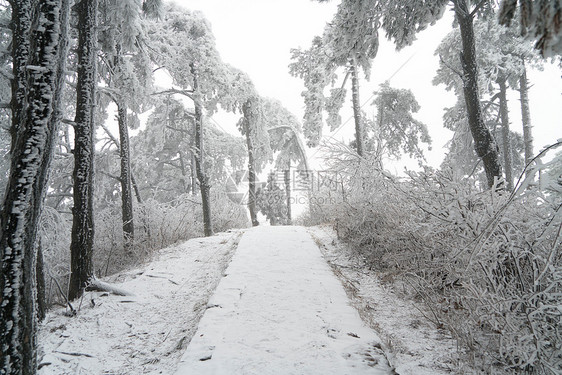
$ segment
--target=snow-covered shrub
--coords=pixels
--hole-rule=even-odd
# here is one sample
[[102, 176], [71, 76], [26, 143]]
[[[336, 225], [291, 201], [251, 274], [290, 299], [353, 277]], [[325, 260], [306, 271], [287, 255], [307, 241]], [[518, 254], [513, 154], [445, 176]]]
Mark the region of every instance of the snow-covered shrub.
[[49, 306], [55, 303], [64, 303], [64, 297], [60, 293], [67, 293], [67, 285], [70, 272], [70, 236], [72, 221], [72, 215], [61, 213], [49, 206], [44, 205], [39, 226], [38, 236], [44, 260], [44, 267], [46, 290], [45, 290], [46, 304]]
[[312, 207], [316, 215], [333, 224], [340, 238], [349, 243], [369, 268], [395, 275], [423, 306], [428, 318], [451, 333], [458, 341], [472, 367], [488, 373], [515, 373], [562, 374], [562, 206], [558, 195], [535, 188], [525, 189], [522, 183], [515, 193], [492, 190], [480, 191], [471, 180], [457, 178], [452, 171], [436, 171], [428, 169], [422, 173], [410, 173], [408, 177], [400, 180], [387, 175], [376, 167], [376, 160], [361, 159], [337, 150], [337, 157], [331, 157], [331, 167], [341, 175], [341, 191], [329, 192], [325, 189], [311, 192], [316, 195], [337, 197], [336, 203]]
[[[130, 254], [123, 251], [123, 239], [120, 207], [109, 207], [96, 214], [96, 223], [95, 262], [97, 274], [102, 276], [113, 273], [126, 267], [147, 260], [154, 251], [191, 238], [203, 236], [202, 209], [200, 197], [184, 194], [171, 201], [163, 202], [152, 199], [136, 205], [134, 210], [135, 224], [135, 240]], [[231, 202], [223, 191], [212, 191], [211, 197], [212, 219], [215, 232], [219, 232], [234, 228], [246, 227], [248, 223], [244, 208]]]
[[562, 277], [562, 258], [560, 250], [560, 232], [562, 225], [562, 205], [537, 190], [520, 190], [519, 194], [490, 190], [481, 193], [465, 181], [455, 181], [443, 172], [411, 175], [410, 181], [401, 187], [404, 197], [425, 214], [410, 223], [409, 233], [421, 250], [415, 257], [406, 250], [388, 254], [405, 274], [406, 279], [431, 310], [436, 321], [448, 328], [469, 352], [472, 357], [488, 371], [501, 369], [508, 373], [559, 373], [562, 369], [561, 317]]
[[402, 227], [414, 213], [404, 203], [399, 191], [394, 188], [397, 183], [395, 178], [380, 169], [379, 159], [367, 157], [361, 159], [344, 145], [331, 145], [328, 153], [329, 168], [324, 175], [333, 177], [333, 181], [318, 183], [319, 189], [313, 188], [310, 193], [309, 215], [313, 218], [327, 222], [332, 222], [339, 238], [349, 243], [369, 265], [370, 268], [383, 268], [384, 254], [402, 246], [405, 240]]
[[[121, 210], [119, 204], [108, 204], [103, 208], [95, 211], [94, 267], [96, 276], [101, 277], [106, 276], [148, 260], [154, 251], [191, 238], [203, 235], [202, 215], [200, 198], [186, 194], [168, 202], [160, 202], [152, 198], [140, 204], [136, 204], [134, 209], [135, 227], [135, 241], [129, 254], [124, 252]], [[67, 293], [70, 270], [70, 239], [72, 223], [72, 216], [67, 213], [62, 214], [50, 206], [44, 205], [39, 234], [45, 261], [45, 271], [47, 304], [65, 303], [62, 293]], [[248, 226], [248, 219], [244, 208], [231, 202], [223, 191], [217, 191], [212, 193], [213, 224], [216, 232]]]
[[242, 206], [231, 201], [228, 197], [224, 190], [220, 190], [218, 187], [211, 191], [212, 220], [215, 233], [216, 232], [223, 232], [229, 229], [236, 228], [244, 228], [250, 225], [247, 211], [245, 206]]

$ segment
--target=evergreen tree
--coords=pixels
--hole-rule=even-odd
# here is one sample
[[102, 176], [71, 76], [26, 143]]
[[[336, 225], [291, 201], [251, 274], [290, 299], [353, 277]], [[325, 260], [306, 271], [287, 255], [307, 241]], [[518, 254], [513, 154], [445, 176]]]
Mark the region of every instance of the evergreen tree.
[[232, 76], [230, 68], [223, 63], [216, 49], [213, 35], [209, 23], [200, 13], [185, 11], [173, 6], [168, 6], [161, 20], [147, 23], [148, 35], [152, 48], [150, 49], [151, 59], [160, 66], [164, 66], [172, 78], [174, 85], [180, 89], [172, 88], [161, 93], [183, 95], [193, 101], [194, 109], [194, 132], [196, 156], [195, 160], [196, 172], [203, 205], [203, 213], [204, 231], [207, 236], [213, 233], [211, 218], [210, 181], [204, 163], [206, 153], [203, 136], [204, 118], [206, 114], [212, 114], [220, 106], [229, 112], [240, 111], [243, 101], [232, 95]]
[[280, 187], [277, 180], [279, 174], [274, 171], [274, 172], [269, 173], [266, 186], [258, 191], [257, 196], [256, 205], [265, 217], [270, 221], [270, 225], [275, 225], [284, 224], [287, 219], [287, 211], [285, 191]]
[[[332, 130], [338, 127], [341, 123], [339, 112], [344, 103], [346, 94], [345, 85], [351, 75], [352, 95], [352, 107], [354, 115], [355, 129], [355, 142], [357, 153], [363, 156], [364, 148], [364, 122], [359, 95], [359, 73], [361, 69], [369, 80], [371, 66], [371, 60], [376, 56], [378, 49], [378, 42], [377, 9], [372, 2], [353, 0], [344, 0], [339, 6], [333, 20], [327, 25], [322, 37], [315, 37], [310, 48], [304, 51], [297, 49], [292, 50], [292, 62], [289, 67], [292, 75], [303, 79], [306, 89], [302, 94], [305, 100], [304, 133], [310, 147], [318, 146], [321, 137], [323, 124], [322, 114], [325, 110], [328, 114], [327, 122]], [[340, 87], [333, 87], [337, 79], [336, 69], [344, 67], [347, 71]], [[323, 92], [328, 85], [332, 86], [330, 96], [326, 97]]]
[[413, 158], [420, 160], [424, 160], [423, 151], [421, 147], [421, 143], [431, 144], [431, 140], [426, 125], [414, 118], [413, 114], [419, 111], [420, 107], [412, 92], [406, 89], [398, 89], [390, 87], [389, 83], [386, 82], [381, 85], [373, 104], [377, 107], [377, 115], [375, 120], [368, 123], [369, 136], [368, 140], [370, 147], [379, 158], [383, 155], [394, 157], [399, 157], [402, 152]]
[[[39, 1], [36, 8], [31, 1], [10, 1], [12, 16], [12, 67], [13, 71], [11, 104], [12, 118], [11, 166], [1, 216], [0, 259], [0, 289], [2, 304], [0, 311], [0, 346], [2, 353], [0, 364], [0, 374], [36, 374], [36, 250], [35, 243], [40, 215], [46, 188], [58, 120], [58, 105], [56, 101], [62, 80], [58, 79], [64, 70], [65, 41], [66, 25], [69, 8], [68, 3], [57, 0]], [[32, 10], [37, 12], [33, 23]]]
[[75, 135], [73, 183], [73, 219], [71, 241], [71, 271], [68, 296], [70, 300], [76, 299], [82, 295], [84, 289], [94, 276], [93, 259], [94, 229], [93, 210], [94, 152], [94, 119], [96, 84], [97, 23], [98, 0], [82, 0], [77, 5], [76, 9], [78, 13], [78, 60], [76, 110], [74, 129]]

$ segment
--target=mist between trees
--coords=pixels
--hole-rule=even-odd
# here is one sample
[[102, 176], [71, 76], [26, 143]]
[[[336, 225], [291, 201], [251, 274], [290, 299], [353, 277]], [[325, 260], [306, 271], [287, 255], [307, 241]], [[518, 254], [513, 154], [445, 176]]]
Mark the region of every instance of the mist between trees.
[[[0, 107], [3, 205], [0, 250], [0, 346], [2, 350], [0, 374], [35, 374], [38, 368], [36, 328], [49, 306], [63, 304], [71, 315], [78, 314], [74, 302], [89, 288], [101, 288], [96, 279], [148, 260], [155, 250], [192, 237], [257, 224], [260, 210], [272, 224], [333, 224], [340, 239], [351, 245], [366, 272], [385, 277], [419, 303], [428, 320], [449, 331], [459, 344], [459, 370], [499, 373], [560, 374], [562, 370], [562, 253], [562, 156], [560, 139], [534, 154], [527, 69], [552, 63], [560, 65], [562, 11], [559, 0], [523, 1], [437, 1], [342, 0], [332, 21], [311, 42], [310, 47], [291, 50], [290, 73], [303, 81], [304, 118], [302, 123], [276, 99], [261, 97], [249, 75], [221, 60], [209, 22], [202, 14], [156, 0], [13, 0], [0, 2]], [[458, 102], [444, 112], [443, 125], [455, 132], [440, 168], [426, 167], [423, 153], [432, 142], [426, 125], [415, 117], [421, 107], [411, 91], [383, 83], [374, 95], [374, 116], [366, 116], [359, 96], [361, 83], [372, 75], [382, 33], [400, 49], [415, 42], [416, 33], [438, 21], [449, 8], [456, 17], [450, 33], [435, 50], [441, 62], [433, 83], [445, 85]], [[349, 145], [324, 138], [323, 131], [343, 127], [340, 109], [347, 103], [353, 110], [354, 139]], [[420, 168], [398, 178], [384, 169], [386, 160], [405, 156], [418, 160]], [[209, 119], [220, 110], [236, 114], [239, 137], [225, 132]], [[306, 148], [321, 148], [317, 158], [326, 165], [326, 172], [311, 170]], [[519, 92], [521, 113], [508, 113], [506, 91]], [[231, 199], [230, 179], [248, 195], [242, 206]], [[159, 87], [154, 75], [163, 70], [172, 78], [170, 87]], [[291, 206], [306, 198], [307, 212], [295, 219]], [[260, 172], [285, 171], [282, 178], [271, 172], [264, 184], [256, 180]], [[521, 116], [524, 129], [510, 129], [510, 118]], [[117, 131], [107, 126], [114, 115]]]

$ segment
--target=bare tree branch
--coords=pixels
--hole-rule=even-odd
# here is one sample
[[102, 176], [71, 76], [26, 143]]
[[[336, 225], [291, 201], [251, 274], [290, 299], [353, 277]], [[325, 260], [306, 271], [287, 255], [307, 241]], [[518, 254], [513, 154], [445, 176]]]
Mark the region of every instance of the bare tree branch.
[[440, 61], [448, 68], [455, 73], [462, 79], [464, 78], [463, 74], [461, 73], [444, 60], [440, 53], [439, 55]]
[[470, 14], [470, 18], [471, 17], [473, 18], [478, 11], [483, 5], [489, 1], [490, 0], [481, 0], [476, 6]]
[[185, 96], [189, 98], [190, 99], [195, 101], [195, 99], [192, 94], [193, 94], [193, 90], [182, 90], [173, 88], [162, 91], [153, 93], [151, 95], [173, 94], [180, 94]]

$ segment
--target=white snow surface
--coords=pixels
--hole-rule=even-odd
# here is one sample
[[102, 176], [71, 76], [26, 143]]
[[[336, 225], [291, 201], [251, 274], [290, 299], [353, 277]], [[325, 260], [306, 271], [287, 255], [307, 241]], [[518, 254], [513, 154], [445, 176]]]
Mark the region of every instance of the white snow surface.
[[52, 310], [40, 327], [39, 342], [42, 353], [39, 374], [234, 374], [312, 374], [394, 374], [393, 366], [400, 375], [444, 374], [454, 372], [454, 366], [450, 360], [455, 349], [451, 339], [428, 324], [412, 305], [381, 285], [376, 275], [356, 267], [329, 227], [258, 227], [251, 229], [218, 234], [209, 238], [196, 238], [180, 245], [160, 250], [149, 264], [103, 280], [134, 295], [121, 296], [89, 291], [82, 300], [74, 303], [78, 315], [69, 318], [62, 308]]
[[382, 352], [380, 340], [373, 330], [365, 326], [358, 313], [350, 304], [342, 285], [322, 257], [318, 247], [304, 227], [259, 227], [247, 231], [241, 240], [236, 253], [208, 306], [197, 331], [180, 362], [176, 375], [199, 374], [261, 375], [276, 374], [282, 375], [299, 374], [319, 375], [388, 374], [392, 373]]
[[50, 312], [40, 327], [38, 342], [44, 355], [40, 362], [39, 375], [88, 374], [172, 374], [184, 350], [196, 329], [208, 300], [214, 291], [230, 260], [242, 231], [234, 231], [230, 233], [223, 233], [207, 238], [196, 238], [179, 245], [160, 250], [153, 261], [141, 267], [104, 280], [135, 295], [133, 296], [119, 296], [96, 292], [87, 292], [82, 301], [72, 303], [79, 312], [75, 317], [65, 316], [65, 309], [56, 309]]
[[331, 264], [335, 272], [345, 286], [353, 305], [359, 312], [365, 322], [375, 330], [383, 342], [383, 348], [392, 367], [399, 375], [430, 375], [463, 374], [474, 374], [478, 372], [459, 362], [456, 342], [447, 331], [438, 328], [425, 317], [432, 315], [421, 302], [401, 297], [400, 284], [381, 281], [385, 276], [367, 268], [357, 252], [338, 240], [335, 232], [330, 225], [310, 227], [309, 232], [320, 247], [326, 261]]

